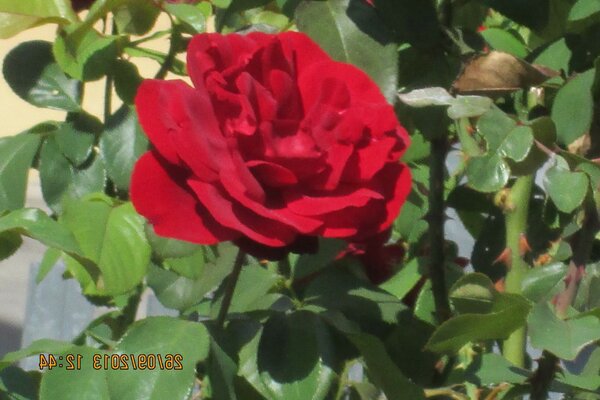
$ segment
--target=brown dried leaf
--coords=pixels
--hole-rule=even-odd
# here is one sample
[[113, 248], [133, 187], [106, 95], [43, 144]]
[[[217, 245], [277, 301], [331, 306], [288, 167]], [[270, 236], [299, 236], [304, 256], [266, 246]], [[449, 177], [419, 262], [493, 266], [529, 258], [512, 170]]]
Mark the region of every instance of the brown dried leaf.
[[524, 88], [539, 85], [548, 79], [559, 74], [544, 68], [532, 65], [510, 54], [497, 51], [493, 51], [486, 54], [475, 56], [466, 63], [458, 77], [452, 85], [454, 92], [462, 94], [488, 95], [489, 96], [506, 94]]

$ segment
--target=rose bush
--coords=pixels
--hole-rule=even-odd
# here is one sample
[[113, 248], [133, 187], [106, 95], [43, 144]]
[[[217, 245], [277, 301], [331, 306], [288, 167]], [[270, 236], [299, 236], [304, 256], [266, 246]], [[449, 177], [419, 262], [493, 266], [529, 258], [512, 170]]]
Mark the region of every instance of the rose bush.
[[408, 144], [408, 136], [376, 85], [366, 74], [354, 66], [334, 61], [305, 34], [288, 32], [277, 35], [258, 33], [243, 35], [202, 34], [193, 37], [187, 52], [188, 69], [194, 88], [181, 81], [145, 80], [139, 90], [135, 101], [141, 124], [154, 147], [137, 162], [132, 176], [131, 197], [138, 212], [146, 217], [159, 235], [205, 244], [229, 240], [278, 248], [291, 245], [306, 237], [324, 236], [356, 241], [375, 235], [389, 228], [410, 190], [410, 171], [398, 161]]

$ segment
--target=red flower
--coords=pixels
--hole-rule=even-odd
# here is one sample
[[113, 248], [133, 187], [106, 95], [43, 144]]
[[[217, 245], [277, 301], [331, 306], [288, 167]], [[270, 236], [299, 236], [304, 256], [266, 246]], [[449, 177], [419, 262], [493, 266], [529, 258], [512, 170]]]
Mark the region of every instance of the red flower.
[[386, 231], [360, 242], [350, 243], [345, 251], [337, 257], [340, 259], [348, 256], [355, 257], [360, 261], [367, 276], [372, 283], [379, 284], [389, 279], [396, 272], [396, 268], [404, 258], [405, 250], [401, 244], [392, 243], [386, 244], [390, 236], [390, 231]]
[[205, 244], [229, 240], [278, 248], [291, 245], [307, 236], [335, 237], [356, 240], [382, 232], [391, 225], [410, 190], [410, 171], [397, 161], [409, 143], [407, 133], [398, 122], [393, 110], [371, 79], [357, 67], [334, 61], [303, 33], [288, 32], [276, 35], [253, 33], [246, 35], [201, 34], [192, 39], [187, 54], [188, 68], [194, 88], [181, 81], [146, 80], [141, 85], [135, 100], [141, 124], [155, 148], [137, 162], [132, 176], [131, 198], [138, 212], [146, 217], [159, 235]]

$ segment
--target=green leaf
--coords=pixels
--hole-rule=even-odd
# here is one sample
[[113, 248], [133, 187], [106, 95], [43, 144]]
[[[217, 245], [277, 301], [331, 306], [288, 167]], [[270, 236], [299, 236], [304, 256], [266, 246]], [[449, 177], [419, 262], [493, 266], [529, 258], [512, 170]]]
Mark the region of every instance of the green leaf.
[[416, 2], [408, 0], [397, 0], [393, 1], [383, 0], [374, 0], [374, 8], [378, 11], [378, 15], [385, 24], [387, 28], [394, 32], [396, 41], [409, 43], [415, 47], [421, 49], [429, 49], [441, 40], [441, 29], [437, 17], [434, 1], [426, 0]]
[[393, 324], [397, 322], [398, 314], [407, 308], [398, 298], [368, 282], [360, 280], [349, 272], [341, 268], [330, 268], [322, 273], [310, 283], [305, 292], [304, 304], [319, 307], [325, 309], [339, 310], [348, 318], [359, 323], [363, 329], [368, 330], [385, 322]]
[[534, 139], [532, 128], [528, 126], [517, 126], [508, 133], [497, 149], [502, 156], [510, 158], [515, 161], [519, 162], [525, 160], [533, 145]]
[[572, 212], [576, 208], [581, 205], [589, 189], [589, 180], [586, 174], [582, 172], [571, 172], [565, 160], [561, 157], [557, 156], [555, 165], [549, 169], [546, 173], [544, 184], [546, 191], [558, 209], [566, 213]]
[[[251, 310], [255, 304], [267, 296], [269, 292], [280, 277], [276, 273], [256, 264], [251, 264], [245, 266], [242, 270], [238, 279], [229, 310], [229, 313], [243, 313]], [[211, 315], [216, 317], [221, 307], [222, 296], [215, 296], [211, 310]]]
[[42, 210], [27, 208], [14, 211], [1, 217], [0, 218], [0, 232], [12, 230], [39, 241], [48, 246], [53, 247], [72, 254], [79, 254], [80, 250], [78, 245], [70, 231], [47, 216]]
[[557, 71], [562, 70], [566, 72], [569, 71], [569, 63], [572, 53], [568, 46], [567, 46], [565, 38], [561, 38], [550, 44], [540, 53], [539, 53], [532, 63], [542, 65]]
[[115, 24], [116, 24], [118, 33], [125, 33], [137, 35], [143, 35], [149, 32], [154, 25], [160, 13], [160, 8], [150, 2], [143, 0], [129, 0], [113, 11]]
[[483, 136], [487, 143], [488, 152], [495, 152], [502, 144], [509, 133], [517, 126], [516, 122], [497, 107], [492, 107], [491, 109], [480, 117], [477, 124], [477, 131]]
[[59, 125], [54, 135], [56, 142], [62, 153], [75, 167], [79, 167], [89, 159], [95, 140], [95, 136], [101, 132], [102, 128], [102, 123], [95, 117], [91, 115], [80, 113], [81, 114], [69, 115], [66, 122]]
[[[511, 168], [511, 172], [515, 175], [526, 175], [535, 173], [548, 159], [548, 155], [541, 150], [536, 146], [532, 146], [524, 160], [517, 162], [507, 159]], [[555, 125], [551, 118], [547, 117], [542, 117], [531, 120], [528, 126], [531, 127], [534, 139], [549, 148], [553, 148], [555, 146], [556, 136], [556, 130]]]
[[206, 20], [205, 16], [199, 8], [193, 5], [183, 3], [179, 4], [171, 3], [165, 3], [164, 8], [167, 12], [176, 17], [191, 34], [201, 33], [206, 30]]
[[165, 259], [163, 264], [167, 269], [171, 270], [180, 275], [192, 279], [197, 279], [204, 271], [206, 257], [204, 248], [201, 246], [196, 246], [195, 251], [191, 254], [183, 257], [169, 258]]
[[39, 397], [39, 373], [34, 371], [28, 372], [16, 367], [8, 367], [0, 372], [0, 398], [8, 400], [37, 400]]
[[[127, 47], [123, 50], [126, 54], [132, 57], [139, 57], [151, 59], [157, 62], [162, 65], [166, 62], [167, 54], [154, 50], [145, 48], [135, 47]], [[185, 63], [178, 59], [174, 59], [171, 66], [170, 65], [169, 71], [174, 73], [178, 75], [185, 76], [187, 75]]]
[[478, 157], [474, 157], [469, 160], [466, 169], [466, 175], [470, 186], [479, 191], [484, 192], [494, 192], [499, 190], [505, 186], [508, 181], [510, 174], [510, 170], [508, 166], [498, 153], [491, 153], [486, 155]]
[[[151, 317], [136, 322], [132, 325], [115, 348], [115, 353], [131, 355], [153, 354], [160, 355], [165, 364], [163, 369], [157, 359], [154, 369], [140, 369], [136, 370], [131, 367], [127, 370], [111, 370], [107, 372], [111, 399], [130, 400], [146, 399], [151, 400], [164, 400], [166, 396], [173, 399], [187, 399], [194, 384], [197, 363], [206, 359], [208, 355], [210, 338], [207, 330], [202, 324], [168, 317]], [[166, 359], [170, 355], [180, 355], [182, 369], [167, 368]]]
[[402, 102], [412, 107], [418, 107], [449, 105], [452, 104], [455, 99], [450, 95], [446, 89], [439, 87], [430, 87], [426, 88], [413, 90], [407, 93], [399, 93], [398, 96]]
[[14, 92], [24, 100], [39, 107], [44, 107], [69, 111], [80, 111], [79, 99], [80, 91], [77, 81], [69, 78], [63, 73], [54, 61], [51, 49], [51, 43], [44, 41], [29, 41], [21, 44], [9, 52], [4, 61], [3, 68], [3, 73], [6, 81]]
[[[388, 102], [393, 103], [396, 96], [398, 61], [396, 46], [389, 41], [389, 35], [379, 22], [376, 11], [368, 5], [361, 2], [355, 2], [350, 6], [350, 0], [331, 0], [326, 2], [318, 1], [306, 1], [300, 4], [296, 11], [296, 22], [299, 30], [307, 34], [314, 40], [335, 60], [353, 64], [367, 73], [378, 85]], [[370, 31], [368, 35], [363, 30], [366, 26]], [[424, 32], [421, 25], [419, 32]]]
[[38, 272], [36, 276], [36, 283], [39, 284], [47, 275], [56, 264], [62, 255], [62, 253], [60, 250], [53, 248], [48, 248], [45, 252], [39, 267]]
[[91, 162], [87, 162], [80, 168], [74, 168], [62, 152], [57, 140], [53, 135], [46, 139], [42, 147], [38, 169], [39, 169], [42, 192], [45, 201], [54, 211], [59, 212], [62, 210], [62, 202], [65, 200], [79, 199], [90, 193], [101, 191], [104, 189], [106, 174], [103, 159], [96, 154]]
[[493, 8], [519, 24], [522, 24], [535, 30], [542, 29], [547, 24], [549, 16], [550, 0], [531, 0], [527, 2], [524, 2], [520, 0], [484, 0], [485, 4]]
[[564, 263], [553, 263], [551, 264], [542, 266], [529, 270], [523, 279], [521, 285], [523, 295], [530, 300], [534, 302], [547, 301], [560, 290], [564, 287], [563, 280], [566, 277], [567, 267]]
[[53, 46], [53, 51], [56, 61], [63, 71], [72, 77], [82, 81], [90, 81], [97, 80], [104, 76], [111, 68], [118, 55], [117, 36], [103, 36], [93, 30], [86, 30], [81, 37], [75, 35], [57, 36]]
[[595, 77], [595, 70], [591, 69], [576, 76], [567, 82], [557, 93], [552, 106], [551, 116], [556, 125], [557, 136], [560, 143], [567, 145], [579, 138], [589, 131], [591, 125], [593, 113], [593, 105], [592, 88]]
[[481, 314], [464, 314], [454, 317], [440, 325], [428, 341], [426, 348], [439, 353], [455, 353], [468, 342], [493, 339], [503, 339], [507, 337], [518, 328], [525, 325], [526, 318], [530, 308], [529, 302], [520, 295], [503, 293], [496, 293], [492, 308], [489, 313]]
[[72, 343], [50, 339], [40, 339], [33, 342], [28, 346], [16, 351], [8, 353], [0, 360], [0, 371], [15, 363], [16, 362], [31, 356], [39, 356], [40, 353], [51, 353], [56, 354], [69, 352], [71, 350], [75, 347]]
[[558, 318], [546, 302], [542, 302], [535, 305], [527, 320], [529, 335], [531, 339], [531, 344], [534, 348], [546, 350], [565, 360], [572, 360], [576, 358], [580, 350], [586, 345], [600, 339], [600, 320], [595, 316], [590, 315], [577, 318], [572, 318], [568, 320], [562, 320]]
[[497, 292], [494, 287], [493, 283], [486, 275], [479, 273], [473, 273], [464, 276], [455, 283], [450, 290], [449, 294], [452, 304], [457, 312], [461, 314], [473, 313], [480, 314], [485, 314], [490, 312], [493, 308], [497, 296]]
[[453, 101], [448, 110], [448, 115], [451, 119], [470, 118], [479, 116], [487, 112], [493, 104], [493, 100], [491, 98], [480, 96], [466, 96], [458, 95]]
[[170, 258], [179, 258], [193, 255], [198, 249], [200, 245], [193, 243], [175, 239], [158, 236], [154, 231], [151, 225], [146, 225], [145, 230], [146, 236], [152, 248], [153, 252], [163, 259]]
[[422, 389], [409, 380], [405, 376], [391, 359], [387, 350], [382, 342], [375, 336], [364, 333], [360, 331], [349, 321], [340, 314], [334, 313], [329, 313], [323, 317], [326, 321], [345, 335], [359, 351], [363, 358], [367, 368], [369, 377], [373, 382], [382, 389], [388, 399], [407, 399], [416, 400], [425, 399]]
[[304, 278], [325, 268], [333, 262], [343, 249], [347, 248], [347, 243], [341, 240], [335, 239], [319, 238], [319, 250], [316, 254], [305, 253], [301, 254], [293, 265], [292, 268], [292, 276], [295, 280]]
[[140, 283], [146, 272], [150, 259], [150, 248], [144, 233], [144, 219], [136, 213], [131, 203], [127, 203], [114, 207], [111, 200], [105, 197], [96, 197], [85, 200], [68, 202], [61, 217], [61, 222], [70, 229], [81, 248], [84, 256], [97, 264], [102, 275], [97, 282], [97, 287], [100, 292], [111, 295], [121, 294], [130, 290]]
[[209, 383], [214, 398], [220, 398], [234, 400], [238, 400], [234, 387], [234, 380], [237, 374], [238, 368], [235, 361], [230, 357], [216, 341], [215, 339], [211, 337], [210, 344], [210, 353], [207, 365]]
[[258, 349], [257, 364], [261, 379], [269, 395], [268, 398], [275, 400], [324, 400], [335, 377], [332, 368], [334, 364], [334, 343], [328, 328], [319, 317], [311, 313], [300, 311], [289, 314], [275, 314], [271, 316], [264, 326]]
[[17, 232], [11, 231], [8, 231], [0, 233], [0, 261], [10, 257], [19, 249], [23, 242], [22, 238]]
[[7, 210], [15, 210], [23, 207], [25, 202], [25, 196], [29, 170], [40, 143], [40, 136], [26, 133], [0, 139], [0, 211]]
[[494, 353], [487, 353], [482, 355], [469, 365], [465, 373], [467, 380], [473, 382], [479, 386], [497, 385], [504, 382], [516, 384], [522, 384], [529, 376], [530, 372], [524, 369], [519, 368], [511, 363], [502, 356]]
[[37, 17], [13, 14], [6, 13], [0, 12], [0, 39], [6, 39], [10, 38], [23, 31], [38, 25], [39, 24], [44, 22], [44, 20]]
[[53, 400], [57, 399], [72, 400], [79, 400], [83, 398], [98, 400], [110, 400], [109, 384], [107, 380], [107, 371], [103, 369], [97, 370], [93, 368], [93, 357], [97, 354], [102, 355], [105, 353], [95, 348], [87, 347], [74, 347], [68, 350], [69, 354], [76, 354], [82, 356], [81, 369], [73, 370], [67, 370], [66, 368], [56, 367], [44, 373], [42, 379], [40, 387], [40, 400]]
[[426, 258], [413, 258], [395, 274], [389, 279], [379, 286], [381, 289], [385, 290], [400, 299], [404, 298], [415, 286], [423, 277], [419, 270]]
[[500, 28], [488, 28], [481, 32], [484, 39], [489, 45], [493, 49], [511, 54], [517, 57], [524, 58], [528, 55], [527, 47], [512, 33]]
[[77, 18], [72, 8], [70, 0], [21, 0], [16, 2], [11, 0], [0, 0], [0, 12], [20, 15], [31, 16], [41, 18], [51, 18], [61, 22], [68, 21], [75, 21]]
[[600, 20], [600, 3], [596, 0], [578, 0], [571, 9], [568, 16], [568, 26], [570, 31], [579, 32], [596, 23]]
[[116, 93], [126, 104], [133, 104], [137, 91], [137, 90], [143, 79], [138, 70], [136, 65], [126, 60], [118, 59], [113, 66], [112, 74]]
[[600, 264], [594, 263], [586, 266], [584, 275], [580, 282], [576, 297], [573, 306], [577, 309], [586, 311], [600, 308]]
[[106, 163], [107, 173], [117, 187], [122, 190], [128, 190], [132, 173], [133, 167], [138, 158], [148, 149], [148, 141], [141, 128], [135, 110], [127, 106], [123, 106], [107, 120], [106, 129], [100, 140], [100, 151]]
[[151, 264], [147, 277], [147, 284], [155, 293], [158, 299], [165, 307], [178, 310], [183, 311], [200, 302], [209, 291], [215, 288], [214, 280], [206, 279], [211, 276], [206, 270], [206, 276], [202, 275], [195, 279], [191, 279], [173, 272], [159, 268]]

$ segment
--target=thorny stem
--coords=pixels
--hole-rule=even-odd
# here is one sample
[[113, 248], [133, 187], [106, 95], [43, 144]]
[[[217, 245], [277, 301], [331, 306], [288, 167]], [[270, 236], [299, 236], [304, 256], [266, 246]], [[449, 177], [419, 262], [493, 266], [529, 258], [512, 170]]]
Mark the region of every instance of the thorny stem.
[[230, 307], [233, 296], [238, 279], [241, 272], [242, 267], [245, 261], [246, 256], [244, 252], [240, 249], [235, 259], [232, 271], [227, 280], [226, 285], [224, 296], [219, 312], [216, 322], [218, 328], [222, 329], [224, 325], [227, 314]]
[[455, 400], [469, 400], [469, 397], [459, 392], [455, 391], [450, 388], [436, 388], [434, 389], [424, 389], [426, 399], [427, 398], [437, 398], [435, 397], [449, 398]]
[[430, 177], [429, 202], [429, 211], [428, 220], [430, 228], [429, 241], [430, 253], [429, 270], [437, 317], [439, 324], [450, 318], [451, 314], [446, 284], [445, 267], [445, 243], [444, 220], [445, 212], [444, 189], [444, 183], [445, 161], [447, 153], [447, 138], [443, 137], [431, 139]]
[[[534, 174], [518, 178], [510, 190], [507, 201], [506, 214], [506, 244], [510, 254], [509, 270], [506, 276], [506, 292], [520, 294], [522, 281], [528, 269], [528, 265], [523, 259], [521, 253], [521, 236], [526, 233], [527, 223], [531, 193], [534, 180]], [[526, 330], [524, 326], [515, 331], [504, 341], [503, 348], [503, 353], [507, 360], [519, 367], [525, 367], [525, 361]]]

